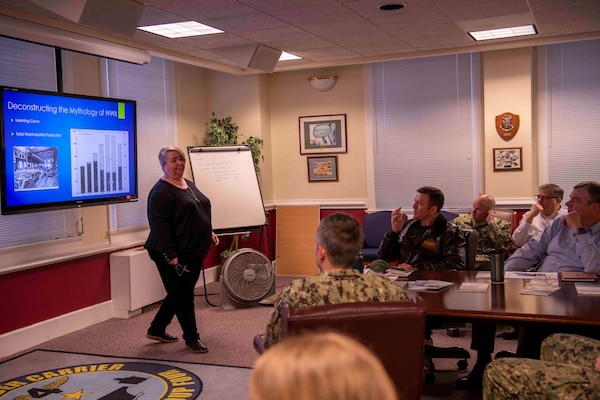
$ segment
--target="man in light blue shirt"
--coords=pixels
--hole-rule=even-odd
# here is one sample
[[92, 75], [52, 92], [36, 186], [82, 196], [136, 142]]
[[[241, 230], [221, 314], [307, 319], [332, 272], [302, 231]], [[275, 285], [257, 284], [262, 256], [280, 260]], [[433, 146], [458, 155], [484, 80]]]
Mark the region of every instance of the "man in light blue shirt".
[[541, 272], [553, 272], [574, 271], [600, 273], [600, 183], [592, 181], [586, 181], [575, 185], [569, 199], [566, 203], [568, 214], [563, 217], [557, 219], [544, 231], [540, 237], [529, 240], [523, 247], [517, 250], [505, 263], [505, 271], [517, 271], [530, 269], [541, 263], [537, 270]]
[[[584, 181], [574, 186], [569, 199], [566, 203], [568, 214], [554, 221], [542, 234], [539, 238], [528, 241], [526, 245], [516, 251], [505, 263], [505, 269], [509, 271], [525, 270], [540, 264], [536, 271], [545, 272], [561, 272], [570, 271], [600, 273], [600, 183], [593, 181]], [[582, 334], [596, 338], [600, 338], [600, 331], [591, 327], [563, 326], [549, 326], [537, 324], [533, 326], [522, 326], [519, 330], [519, 343], [517, 349], [517, 354], [523, 357], [539, 359], [541, 343], [548, 335], [558, 332]]]

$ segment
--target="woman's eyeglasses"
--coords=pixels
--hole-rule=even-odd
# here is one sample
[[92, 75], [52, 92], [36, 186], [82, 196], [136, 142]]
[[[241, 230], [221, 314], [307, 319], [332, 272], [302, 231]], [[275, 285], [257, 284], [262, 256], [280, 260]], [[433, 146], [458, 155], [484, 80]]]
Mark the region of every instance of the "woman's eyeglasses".
[[534, 195], [535, 199], [538, 200], [545, 201], [549, 199], [554, 199], [559, 197], [554, 196], [550, 196]]

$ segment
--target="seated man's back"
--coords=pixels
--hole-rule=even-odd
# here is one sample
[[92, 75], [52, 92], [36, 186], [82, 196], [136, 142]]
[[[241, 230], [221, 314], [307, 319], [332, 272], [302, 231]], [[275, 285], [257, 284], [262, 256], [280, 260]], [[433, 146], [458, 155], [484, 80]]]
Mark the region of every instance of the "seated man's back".
[[295, 280], [282, 290], [276, 301], [267, 326], [264, 338], [264, 345], [266, 349], [281, 340], [281, 317], [280, 308], [282, 304], [289, 304], [295, 307], [306, 307], [347, 302], [386, 301], [408, 301], [408, 295], [392, 281], [373, 274], [362, 274], [352, 268], [352, 263], [361, 250], [363, 239], [362, 229], [354, 218], [344, 213], [335, 213], [322, 220], [317, 231], [317, 238], [316, 259], [320, 274], [316, 276], [303, 278]]
[[296, 307], [307, 307], [348, 302], [385, 301], [408, 301], [408, 296], [403, 289], [391, 281], [374, 274], [361, 274], [355, 270], [340, 270], [327, 272], [315, 277], [309, 277], [295, 280], [280, 293], [274, 305], [275, 309], [271, 315], [264, 339], [264, 344], [266, 348], [280, 340], [281, 336], [281, 315], [279, 311], [282, 304], [290, 304]]

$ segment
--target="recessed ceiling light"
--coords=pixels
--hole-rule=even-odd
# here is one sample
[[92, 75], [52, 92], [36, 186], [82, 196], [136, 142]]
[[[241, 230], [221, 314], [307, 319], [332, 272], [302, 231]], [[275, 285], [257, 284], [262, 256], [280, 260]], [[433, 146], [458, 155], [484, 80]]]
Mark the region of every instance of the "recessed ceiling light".
[[297, 56], [293, 54], [285, 52], [282, 52], [282, 53], [278, 61], [284, 61], [301, 59], [302, 57]]
[[474, 39], [478, 41], [496, 39], [513, 37], [529, 35], [537, 34], [536, 28], [532, 25], [526, 25], [522, 26], [504, 28], [478, 31], [468, 32]]
[[186, 21], [184, 22], [155, 25], [150, 26], [138, 27], [138, 29], [152, 33], [170, 38], [177, 38], [193, 36], [214, 34], [219, 33], [223, 33], [224, 31], [215, 28], [193, 21]]
[[405, 7], [405, 5], [400, 3], [386, 3], [388, 4], [383, 4], [378, 6], [379, 9], [385, 11], [392, 11], [401, 9]]

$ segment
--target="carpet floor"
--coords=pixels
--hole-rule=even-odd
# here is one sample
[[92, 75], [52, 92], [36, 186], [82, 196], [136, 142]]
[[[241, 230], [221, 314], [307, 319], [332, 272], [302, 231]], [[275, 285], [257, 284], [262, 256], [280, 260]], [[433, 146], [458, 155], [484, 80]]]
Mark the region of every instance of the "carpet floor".
[[[191, 353], [182, 341], [167, 344], [150, 341], [144, 336], [156, 312], [156, 307], [149, 307], [141, 314], [128, 319], [111, 319], [43, 343], [20, 354], [29, 352], [36, 349], [138, 359], [220, 366], [242, 367], [251, 368], [258, 357], [253, 347], [253, 337], [263, 332], [272, 308], [261, 306], [226, 310], [219, 306], [221, 302], [220, 296], [221, 286], [219, 281], [206, 285], [210, 303], [218, 306], [212, 307], [203, 296], [204, 288], [197, 289], [196, 308], [197, 322], [202, 341], [208, 346], [210, 352], [203, 354]], [[427, 400], [441, 399], [474, 400], [481, 400], [481, 390], [456, 391], [454, 383], [455, 379], [469, 372], [457, 369], [457, 359], [434, 359], [436, 371], [436, 383], [423, 388], [422, 399]], [[454, 346], [468, 349], [470, 344], [470, 325], [461, 329], [461, 337], [449, 337], [444, 330], [434, 330], [433, 337], [434, 345], [442, 347], [450, 347]], [[496, 351], [515, 351], [516, 341], [496, 339]], [[181, 330], [175, 319], [167, 331], [172, 335], [181, 336]], [[277, 292], [294, 278], [277, 276]], [[476, 355], [470, 349], [469, 369], [473, 365]], [[248, 386], [239, 384], [240, 389]], [[236, 399], [245, 399], [245, 395]], [[222, 390], [222, 395], [228, 393]]]

